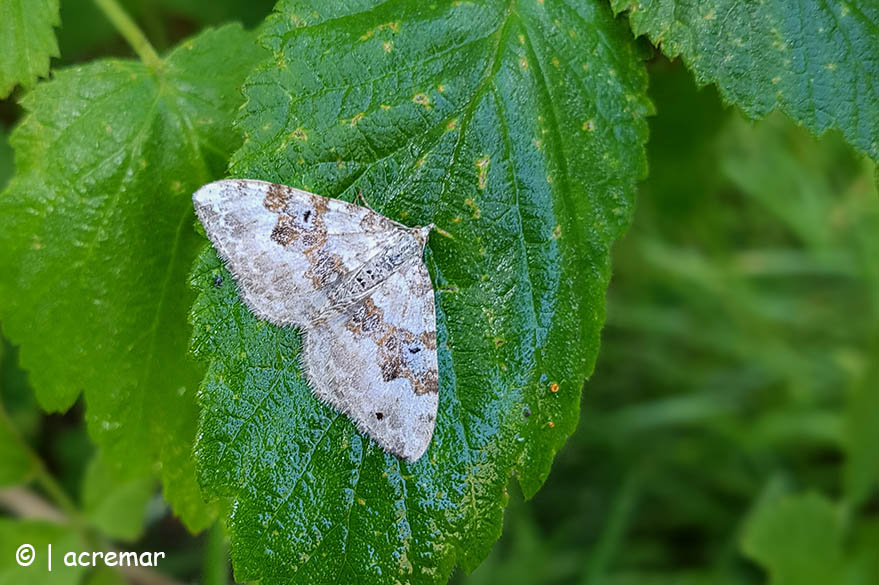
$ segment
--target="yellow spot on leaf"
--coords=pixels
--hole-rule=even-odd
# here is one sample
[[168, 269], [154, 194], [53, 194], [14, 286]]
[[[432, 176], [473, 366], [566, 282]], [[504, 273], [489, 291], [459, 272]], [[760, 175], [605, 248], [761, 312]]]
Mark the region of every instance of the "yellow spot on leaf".
[[556, 57], [554, 57], [551, 62], [553, 66], [558, 67], [559, 67], [560, 63], [559, 59]]
[[550, 386], [550, 391], [553, 393], [557, 393], [559, 390], [559, 386], [557, 383], [553, 382]]
[[423, 93], [419, 93], [414, 96], [412, 100], [414, 103], [422, 105], [429, 108], [430, 106], [430, 102], [429, 97]]
[[481, 211], [472, 198], [465, 199], [465, 204], [472, 209], [473, 213], [472, 214], [473, 219], [479, 219], [481, 216]]
[[550, 428], [554, 428], [555, 424], [553, 421], [549, 421], [547, 424], [548, 427]]
[[590, 132], [594, 130], [595, 126], [594, 121], [591, 119], [584, 121], [582, 125], [582, 130]]
[[382, 43], [382, 47], [384, 51], [384, 52], [388, 53], [392, 50], [393, 46], [393, 45], [392, 41], [385, 41]]
[[353, 117], [350, 122], [350, 126], [352, 127], [356, 126], [359, 121], [364, 117], [364, 113], [360, 112]]
[[449, 131], [455, 130], [457, 127], [457, 118], [453, 118], [447, 123], [446, 128]]
[[484, 190], [487, 185], [488, 168], [490, 164], [490, 159], [489, 155], [486, 155], [476, 160], [475, 165], [477, 167], [478, 175], [478, 186], [480, 190]]
[[527, 59], [523, 57], [520, 61], [520, 65], [521, 69], [525, 70], [528, 69], [528, 63]]
[[553, 230], [552, 235], [554, 239], [558, 239], [560, 238], [562, 233], [562, 229], [560, 224], [557, 224]]
[[381, 104], [380, 107], [382, 110], [386, 111], [390, 109], [391, 107], [390, 105], [386, 104]]
[[290, 134], [291, 138], [302, 141], [307, 141], [308, 137], [306, 131], [301, 127], [299, 127]]

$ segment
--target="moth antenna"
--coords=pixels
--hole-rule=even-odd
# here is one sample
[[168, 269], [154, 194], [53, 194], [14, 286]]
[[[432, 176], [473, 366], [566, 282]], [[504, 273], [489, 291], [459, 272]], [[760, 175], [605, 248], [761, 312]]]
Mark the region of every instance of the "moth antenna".
[[368, 202], [363, 195], [362, 189], [358, 189], [358, 192], [355, 198], [355, 201], [358, 201], [361, 206], [365, 207], [371, 211], [375, 211]]

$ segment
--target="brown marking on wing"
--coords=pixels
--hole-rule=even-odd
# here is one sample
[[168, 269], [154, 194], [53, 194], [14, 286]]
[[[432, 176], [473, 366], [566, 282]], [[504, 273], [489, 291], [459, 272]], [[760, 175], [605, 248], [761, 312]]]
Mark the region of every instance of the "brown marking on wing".
[[393, 332], [386, 336], [380, 346], [381, 367], [383, 380], [387, 382], [404, 376], [404, 366], [400, 354], [400, 340]]
[[387, 382], [397, 378], [405, 378], [410, 382], [416, 395], [421, 395], [438, 392], [438, 377], [436, 371], [428, 367], [415, 367], [418, 360], [412, 356], [429, 349], [412, 332], [407, 330], [388, 326], [387, 332], [378, 342], [380, 352], [381, 368], [383, 380]]
[[281, 213], [285, 208], [290, 198], [288, 189], [282, 185], [274, 184], [270, 184], [267, 194], [264, 200], [264, 206], [270, 211], [277, 213]]
[[436, 370], [428, 370], [422, 373], [421, 377], [413, 381], [416, 395], [433, 394], [437, 394], [439, 389], [438, 382], [438, 374]]
[[420, 335], [420, 339], [424, 346], [431, 350], [436, 350], [436, 335], [435, 331], [425, 331]]
[[286, 246], [295, 241], [300, 235], [291, 217], [283, 214], [280, 214], [274, 228], [271, 233], [271, 240], [282, 246]]
[[329, 199], [324, 197], [312, 194], [313, 205], [318, 214], [322, 216], [324, 214], [329, 210]]
[[382, 218], [377, 214], [373, 212], [365, 213], [359, 224], [364, 231], [379, 231], [383, 227]]
[[326, 287], [330, 283], [334, 281], [345, 272], [342, 258], [337, 253], [329, 254], [321, 247], [309, 249], [305, 254], [310, 263], [309, 267], [304, 274], [305, 278], [310, 278], [316, 289], [321, 289]]
[[282, 246], [286, 246], [298, 240], [306, 252], [324, 247], [327, 240], [327, 232], [323, 217], [328, 208], [327, 202], [325, 198], [313, 195], [308, 202], [303, 205], [292, 201], [291, 190], [283, 185], [270, 185], [263, 203], [266, 209], [278, 215], [278, 219], [271, 235], [271, 239]]
[[361, 303], [357, 303], [352, 309], [351, 315], [345, 325], [347, 329], [356, 335], [361, 335], [366, 334], [372, 336], [372, 333], [377, 332], [384, 322], [384, 313], [382, 309], [376, 306], [372, 299], [368, 297]]
[[322, 249], [327, 240], [327, 234], [325, 230], [316, 230], [308, 232], [304, 232], [302, 235], [302, 244], [309, 250]]

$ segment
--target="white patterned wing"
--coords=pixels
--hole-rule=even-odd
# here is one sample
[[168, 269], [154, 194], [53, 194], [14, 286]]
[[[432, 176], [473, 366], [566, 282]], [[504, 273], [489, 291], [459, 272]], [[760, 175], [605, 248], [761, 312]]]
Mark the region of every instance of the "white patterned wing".
[[306, 330], [304, 357], [307, 375], [316, 395], [351, 418], [361, 432], [366, 433], [388, 452], [409, 461], [415, 461], [425, 452], [432, 438], [438, 405], [438, 374], [434, 294], [429, 275], [420, 257], [413, 257], [411, 261], [392, 274], [367, 297], [346, 308], [334, 310]]
[[344, 274], [361, 265], [398, 233], [406, 228], [366, 208], [284, 186], [257, 180], [229, 179], [208, 184], [200, 188], [193, 196], [196, 213], [212, 243], [234, 276], [244, 301], [257, 316], [280, 326], [307, 324], [326, 301], [326, 289]]

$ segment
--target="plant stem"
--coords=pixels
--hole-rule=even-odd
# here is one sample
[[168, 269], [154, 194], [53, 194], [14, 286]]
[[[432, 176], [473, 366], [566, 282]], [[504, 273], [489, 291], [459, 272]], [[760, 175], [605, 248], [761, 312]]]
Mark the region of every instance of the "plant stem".
[[202, 581], [202, 585], [228, 585], [229, 581], [228, 553], [225, 534], [221, 523], [217, 520], [210, 529], [207, 535], [204, 558]]
[[149, 41], [137, 25], [115, 0], [93, 0], [98, 7], [112, 23], [117, 30], [125, 39], [145, 65], [153, 69], [160, 68], [162, 61]]
[[0, 404], [0, 424], [8, 429], [9, 433], [28, 455], [31, 461], [33, 476], [46, 493], [64, 512], [71, 521], [76, 524], [81, 520], [77, 507], [48, 470], [39, 454], [34, 451], [21, 434], [1, 403]]

